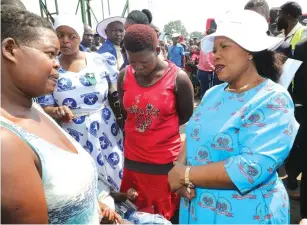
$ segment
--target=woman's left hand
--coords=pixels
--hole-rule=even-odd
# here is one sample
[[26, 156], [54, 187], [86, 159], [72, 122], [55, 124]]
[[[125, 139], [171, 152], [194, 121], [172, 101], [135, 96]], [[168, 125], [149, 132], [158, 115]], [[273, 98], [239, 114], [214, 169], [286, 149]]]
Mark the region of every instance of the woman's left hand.
[[168, 180], [170, 187], [172, 191], [175, 191], [184, 186], [184, 179], [186, 167], [185, 165], [179, 162], [174, 162], [174, 166], [170, 172], [168, 174]]

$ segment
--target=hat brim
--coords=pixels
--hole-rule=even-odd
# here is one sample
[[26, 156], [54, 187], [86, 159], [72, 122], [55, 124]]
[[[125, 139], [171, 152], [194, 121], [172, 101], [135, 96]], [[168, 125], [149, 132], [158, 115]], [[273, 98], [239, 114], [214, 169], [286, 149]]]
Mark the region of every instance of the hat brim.
[[172, 38], [177, 38], [178, 37], [179, 39], [180, 35], [179, 33], [174, 33], [173, 35], [172, 33]]
[[102, 37], [105, 39], [107, 39], [107, 35], [105, 31], [107, 27], [110, 23], [115, 22], [117, 21], [122, 23], [125, 24], [126, 20], [126, 18], [118, 16], [114, 16], [116, 17], [110, 17], [102, 21], [98, 24], [96, 28], [96, 32]]
[[219, 33], [218, 31], [214, 33], [206, 36], [201, 40], [201, 49], [206, 52], [211, 52], [213, 49], [214, 45], [214, 41], [216, 37], [220, 37], [222, 36], [226, 37], [230, 39], [239, 45], [246, 50], [252, 52], [259, 52], [265, 50], [274, 50], [281, 45], [284, 40], [283, 38], [273, 37], [266, 35], [268, 34], [256, 35], [245, 35], [240, 32], [230, 34], [224, 33]]

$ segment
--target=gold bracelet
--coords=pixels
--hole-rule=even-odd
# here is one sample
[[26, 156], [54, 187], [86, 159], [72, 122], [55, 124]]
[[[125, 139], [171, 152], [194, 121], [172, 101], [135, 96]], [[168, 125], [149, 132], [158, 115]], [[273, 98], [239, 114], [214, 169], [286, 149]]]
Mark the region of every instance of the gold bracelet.
[[185, 172], [185, 186], [189, 188], [194, 188], [194, 186], [190, 181], [190, 171], [192, 167], [193, 166], [187, 166]]

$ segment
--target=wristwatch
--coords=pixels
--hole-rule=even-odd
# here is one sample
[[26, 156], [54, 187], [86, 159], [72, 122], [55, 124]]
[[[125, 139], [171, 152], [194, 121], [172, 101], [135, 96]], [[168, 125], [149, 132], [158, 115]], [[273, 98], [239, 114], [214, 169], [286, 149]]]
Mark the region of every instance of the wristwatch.
[[192, 167], [193, 166], [187, 166], [185, 172], [185, 185], [187, 188], [191, 188], [193, 189], [195, 187], [194, 184], [193, 185], [190, 181], [190, 171]]

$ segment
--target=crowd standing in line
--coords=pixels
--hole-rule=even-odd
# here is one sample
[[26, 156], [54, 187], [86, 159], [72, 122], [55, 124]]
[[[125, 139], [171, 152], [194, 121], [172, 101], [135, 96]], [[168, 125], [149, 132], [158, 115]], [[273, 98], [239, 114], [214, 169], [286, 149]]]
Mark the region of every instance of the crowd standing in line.
[[[251, 0], [245, 5], [244, 10], [230, 11], [218, 22], [217, 30], [208, 30], [202, 42], [192, 36], [189, 40], [177, 33], [173, 34], [171, 43], [159, 41], [160, 31], [152, 22], [152, 14], [148, 9], [131, 11], [127, 17], [113, 16], [99, 23], [95, 34], [91, 28], [73, 15], [60, 15], [55, 18], [53, 26], [44, 19], [27, 11], [20, 0], [5, 1], [1, 2], [2, 50], [1, 86], [2, 168], [2, 223], [74, 223], [78, 224], [119, 223], [150, 223], [169, 224], [168, 219], [173, 223], [224, 223], [290, 223], [288, 197], [300, 200], [301, 218], [307, 218], [306, 167], [304, 161], [306, 157], [306, 90], [307, 28], [298, 22], [303, 10], [296, 2], [290, 1], [281, 6], [277, 26], [281, 34], [276, 38], [268, 30], [270, 8], [265, 0]], [[287, 91], [277, 84], [282, 66], [288, 58], [304, 61]], [[139, 211], [121, 216], [117, 213], [116, 204], [128, 199], [135, 203]], [[193, 77], [197, 75], [200, 84], [202, 101], [194, 113]], [[285, 189], [276, 172], [284, 163], [288, 176]], [[188, 122], [186, 140], [182, 143], [178, 127]], [[299, 193], [297, 177], [302, 172], [301, 186]], [[16, 199], [19, 192], [28, 193]], [[30, 178], [26, 181], [22, 178], [25, 173]], [[34, 61], [39, 67], [29, 67]], [[246, 213], [240, 213], [243, 207]]]

